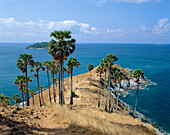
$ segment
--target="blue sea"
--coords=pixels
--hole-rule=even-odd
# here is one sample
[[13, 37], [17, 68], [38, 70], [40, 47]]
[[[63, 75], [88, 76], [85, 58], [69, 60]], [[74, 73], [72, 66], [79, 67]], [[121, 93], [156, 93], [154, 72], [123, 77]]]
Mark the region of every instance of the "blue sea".
[[[144, 90], [140, 90], [139, 93], [137, 111], [147, 116], [166, 132], [170, 133], [170, 45], [158, 44], [123, 44], [89, 43], [79, 43], [76, 45], [76, 49], [74, 53], [71, 57], [75, 57], [79, 60], [81, 64], [79, 70], [79, 74], [87, 72], [87, 68], [88, 64], [93, 64], [94, 66], [98, 66], [102, 58], [106, 56], [107, 54], [112, 53], [116, 54], [119, 60], [116, 64], [120, 64], [123, 68], [127, 67], [132, 69], [136, 69], [138, 68], [144, 71], [146, 77], [158, 85], [151, 85], [147, 86]], [[16, 63], [19, 55], [25, 53], [29, 53], [33, 55], [34, 59], [42, 62], [46, 60], [52, 60], [51, 56], [48, 54], [47, 50], [43, 49], [25, 49], [26, 46], [31, 44], [29, 43], [0, 43], [0, 92], [11, 97], [16, 93], [20, 93], [17, 86], [14, 85], [14, 82], [17, 76], [17, 75], [21, 74], [20, 70], [17, 68]], [[131, 91], [130, 94], [125, 97], [121, 97], [125, 102], [133, 107], [135, 102], [135, 91]], [[40, 72], [40, 84], [47, 88], [47, 80], [45, 72]], [[33, 79], [33, 83], [29, 83], [29, 87], [31, 88], [37, 89], [36, 81], [33, 74], [29, 73], [30, 77]], [[76, 75], [76, 70], [73, 74]]]

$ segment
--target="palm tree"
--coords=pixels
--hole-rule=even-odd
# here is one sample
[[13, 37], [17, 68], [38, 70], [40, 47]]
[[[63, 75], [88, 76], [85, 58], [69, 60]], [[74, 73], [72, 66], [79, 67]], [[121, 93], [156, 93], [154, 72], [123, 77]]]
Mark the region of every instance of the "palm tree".
[[16, 106], [18, 102], [19, 103], [22, 101], [19, 94], [15, 94], [13, 97], [13, 99], [15, 100]]
[[34, 105], [34, 101], [35, 89], [31, 89], [30, 94], [30, 95], [32, 98], [33, 105]]
[[77, 70], [77, 84], [78, 82], [78, 68], [80, 64], [80, 62], [78, 60], [76, 64]]
[[[50, 68], [52, 78], [53, 84], [53, 95], [54, 101], [56, 104], [56, 99], [55, 86], [55, 76], [53, 75], [57, 74], [58, 70], [58, 67], [54, 64], [57, 64], [53, 61], [51, 61]], [[60, 81], [59, 79], [59, 104], [61, 104], [61, 95], [60, 94], [61, 94], [60, 90], [61, 92], [60, 87]], [[59, 75], [60, 77], [60, 74]]]
[[67, 63], [67, 65], [71, 70], [71, 89], [70, 100], [70, 104], [73, 104], [73, 97], [72, 84], [72, 77], [73, 71], [73, 67], [76, 66], [77, 61], [78, 60], [74, 58], [70, 58]]
[[[63, 104], [65, 104], [64, 95], [64, 89], [65, 91], [64, 87], [65, 89], [64, 84], [64, 74], [66, 70], [66, 69], [67, 68], [63, 67], [63, 72], [62, 85], [63, 89], [61, 90], [63, 90], [62, 95], [62, 100]], [[64, 65], [64, 64], [63, 63], [63, 65]]]
[[19, 59], [17, 61], [17, 67], [22, 71], [20, 72], [25, 73], [26, 79], [26, 99], [27, 103], [26, 101], [27, 106], [29, 106], [29, 100], [28, 87], [27, 72], [27, 67], [29, 64], [32, 68], [33, 66], [33, 62], [34, 64], [33, 57], [31, 54], [20, 54]]
[[49, 99], [51, 104], [51, 99], [50, 86], [49, 73], [51, 61], [45, 60], [47, 61], [43, 62], [43, 65], [46, 66], [46, 70], [43, 71], [47, 72], [48, 85], [49, 91]]
[[101, 81], [101, 75], [103, 72], [103, 67], [101, 66], [99, 66], [96, 71], [96, 73], [98, 73], [100, 77], [99, 86], [99, 92], [98, 105], [98, 109], [100, 106], [100, 93]]
[[18, 85], [18, 89], [21, 90], [22, 94], [22, 98], [23, 106], [24, 108], [24, 100], [23, 91], [23, 87], [25, 87], [25, 76], [23, 75], [18, 75], [16, 80], [15, 81], [15, 85]]
[[[22, 100], [23, 104], [22, 102], [23, 106], [24, 108], [24, 97], [23, 93], [24, 95], [23, 91], [23, 87], [26, 87], [25, 81], [26, 79], [25, 80], [26, 77], [23, 75], [18, 75], [16, 80], [15, 81], [15, 85], [18, 85], [18, 89], [21, 91], [22, 95]], [[32, 78], [31, 80], [29, 76], [27, 76], [27, 81], [30, 82], [32, 82]]]
[[138, 69], [134, 71], [133, 76], [133, 77], [137, 79], [136, 81], [137, 85], [136, 98], [135, 107], [133, 115], [135, 116], [136, 115], [137, 101], [138, 94], [139, 84], [139, 79], [144, 77], [144, 72], [140, 69]]
[[125, 75], [123, 72], [119, 72], [117, 75], [118, 79], [119, 79], [118, 84], [119, 82], [119, 90], [117, 96], [116, 109], [115, 113], [117, 113], [118, 105], [120, 92], [121, 84], [122, 79], [126, 76]]
[[59, 87], [61, 87], [60, 93], [59, 94], [60, 98], [59, 98], [61, 103], [63, 103], [62, 99], [62, 95], [63, 96], [65, 95], [61, 93], [65, 92], [61, 89], [63, 89], [62, 85], [63, 83], [62, 84], [63, 79], [62, 81], [63, 75], [63, 65], [64, 59], [65, 61], [67, 57], [74, 52], [75, 48], [75, 44], [76, 40], [71, 38], [71, 32], [69, 31], [55, 31], [53, 32], [52, 32], [50, 36], [55, 38], [57, 40], [55, 41], [56, 40], [51, 40], [49, 44], [48, 51], [49, 53], [52, 57], [55, 62], [59, 61], [60, 65], [60, 73], [59, 82], [61, 79], [60, 85], [59, 83]]
[[91, 86], [91, 70], [93, 70], [94, 66], [91, 64], [88, 65], [88, 69], [90, 72], [90, 82], [89, 86]]
[[10, 101], [10, 97], [9, 96], [5, 96], [4, 98], [4, 94], [0, 93], [0, 108], [2, 106], [6, 106], [11, 105]]
[[109, 75], [109, 111], [110, 113], [111, 105], [111, 68], [114, 64], [114, 61], [115, 63], [118, 59], [115, 54], [108, 54], [106, 57], [107, 62], [108, 61]]
[[[35, 61], [34, 64], [35, 68], [31, 68], [30, 71], [31, 72], [36, 72], [34, 75], [34, 77], [38, 78], [37, 79], [37, 83], [39, 94], [39, 98], [40, 108], [42, 106], [40, 94], [39, 85], [39, 72], [43, 67], [42, 68], [42, 63], [39, 61]], [[44, 69], [43, 68], [43, 70], [44, 70]]]
[[71, 72], [71, 70], [68, 66], [66, 70], [66, 71], [68, 75], [68, 90], [69, 88], [69, 75]]
[[39, 89], [41, 93], [41, 97], [43, 104], [45, 104], [43, 96], [43, 92], [42, 92], [44, 88], [44, 86], [39, 86]]
[[105, 111], [107, 111], [107, 97], [108, 93], [106, 93], [106, 72], [108, 67], [108, 63], [106, 59], [107, 58], [103, 58], [100, 64], [100, 66], [102, 66], [105, 74], [104, 77], [104, 90], [105, 104]]

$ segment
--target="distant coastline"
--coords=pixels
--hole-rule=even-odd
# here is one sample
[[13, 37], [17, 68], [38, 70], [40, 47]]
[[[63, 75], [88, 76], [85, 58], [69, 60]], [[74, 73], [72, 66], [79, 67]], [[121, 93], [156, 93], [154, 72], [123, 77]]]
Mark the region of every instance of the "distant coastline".
[[35, 43], [31, 45], [30, 44], [27, 48], [26, 46], [26, 49], [47, 49], [49, 45], [49, 44], [50, 43], [46, 42], [37, 43], [39, 42]]

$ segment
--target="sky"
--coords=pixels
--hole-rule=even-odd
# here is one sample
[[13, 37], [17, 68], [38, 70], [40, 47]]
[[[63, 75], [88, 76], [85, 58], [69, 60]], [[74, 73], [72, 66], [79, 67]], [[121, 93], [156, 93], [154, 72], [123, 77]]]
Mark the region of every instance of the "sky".
[[157, 44], [166, 43], [164, 44], [170, 43], [170, 0], [0, 0], [0, 42], [18, 42], [22, 43], [47, 42], [51, 40], [50, 33], [56, 30], [70, 30], [72, 33], [72, 37], [76, 39], [78, 43], [159, 43]]

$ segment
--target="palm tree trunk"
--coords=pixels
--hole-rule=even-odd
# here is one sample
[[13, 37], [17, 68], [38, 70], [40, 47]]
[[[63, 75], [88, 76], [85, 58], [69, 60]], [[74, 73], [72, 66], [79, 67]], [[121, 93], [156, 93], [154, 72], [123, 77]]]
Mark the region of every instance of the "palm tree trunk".
[[47, 75], [48, 81], [49, 93], [49, 98], [51, 104], [51, 99], [50, 86], [49, 75], [48, 66], [47, 69]]
[[43, 104], [45, 104], [43, 97], [43, 93], [41, 88], [41, 96]]
[[69, 88], [69, 73], [68, 75], [68, 90]]
[[91, 69], [90, 72], [90, 85], [88, 86], [91, 86]]
[[110, 112], [113, 113], [114, 103], [114, 94], [113, 97], [111, 110]]
[[77, 68], [77, 84], [78, 82], [78, 66]]
[[32, 97], [33, 104], [34, 106], [34, 94]]
[[116, 109], [115, 113], [117, 113], [118, 105], [119, 99], [120, 89], [121, 85], [121, 81], [120, 79], [119, 90], [117, 98]]
[[23, 91], [22, 84], [21, 82], [21, 87], [22, 95], [22, 99], [23, 109], [24, 107], [24, 100]]
[[99, 92], [98, 105], [98, 109], [100, 106], [100, 91], [101, 79], [101, 74], [100, 72], [100, 76], [99, 87]]
[[27, 66], [26, 69], [26, 73], [25, 71], [26, 77], [26, 105], [29, 106], [29, 97], [28, 90], [28, 86], [27, 73]]
[[62, 100], [63, 98], [63, 104], [65, 104], [64, 95], [64, 72], [63, 74], [63, 95]]
[[71, 89], [70, 98], [70, 102], [71, 106], [73, 103], [73, 99], [72, 86], [72, 71], [73, 69], [71, 67]]
[[137, 101], [138, 93], [139, 84], [138, 82], [136, 94], [136, 98], [135, 107], [133, 115], [135, 116], [136, 114], [137, 105]]
[[105, 103], [105, 111], [107, 111], [107, 101], [106, 90], [105, 86], [106, 88], [106, 71], [105, 71], [104, 84], [104, 91]]
[[37, 72], [37, 82], [38, 86], [39, 96], [40, 108], [42, 106], [40, 94], [39, 85], [39, 79], [38, 70]]
[[[60, 71], [59, 69], [59, 103], [60, 105], [61, 103], [61, 85], [60, 87], [61, 80], [60, 82], [61, 77], [60, 76], [61, 76]], [[60, 66], [60, 68], [61, 68], [61, 67]]]
[[54, 79], [54, 66], [53, 68], [53, 94], [55, 104], [56, 102], [56, 98], [55, 100], [56, 96], [55, 92]]
[[110, 113], [111, 105], [111, 66], [109, 69], [109, 111]]
[[60, 67], [61, 80], [60, 79], [61, 83], [60, 85], [61, 87], [60, 95], [61, 93], [60, 97], [61, 95], [61, 105], [63, 102], [63, 89], [62, 85], [63, 79], [62, 81], [63, 77], [62, 78], [63, 74], [63, 71], [62, 73], [63, 69], [63, 62], [61, 57], [60, 65], [61, 69]]

